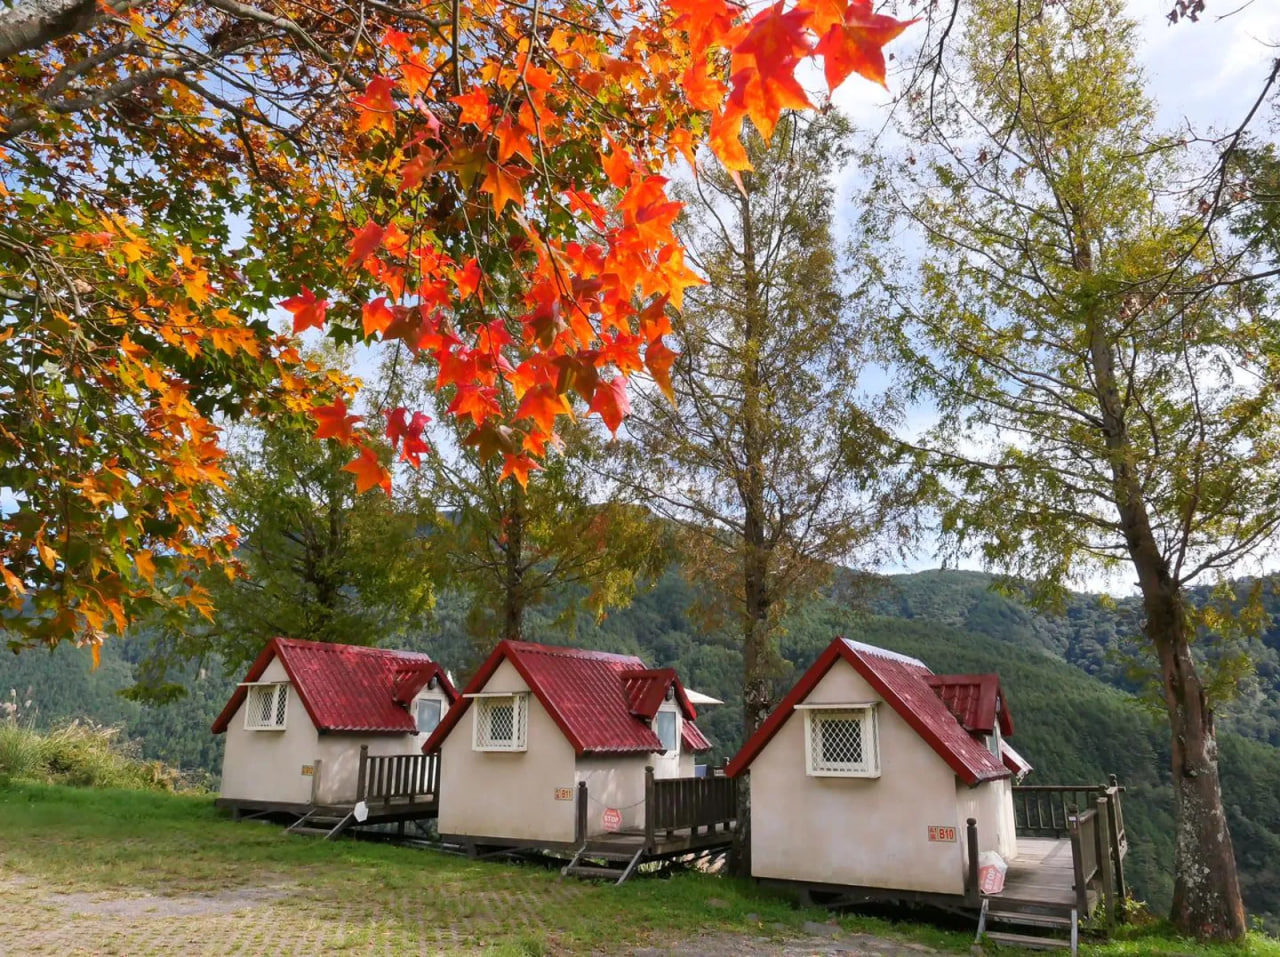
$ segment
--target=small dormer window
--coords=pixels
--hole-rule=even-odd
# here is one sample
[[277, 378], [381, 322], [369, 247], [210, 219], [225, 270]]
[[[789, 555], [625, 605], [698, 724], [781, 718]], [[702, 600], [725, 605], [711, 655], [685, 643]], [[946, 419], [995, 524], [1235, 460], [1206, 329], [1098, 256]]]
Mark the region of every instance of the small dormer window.
[[285, 730], [288, 695], [288, 683], [255, 683], [249, 686], [246, 701], [245, 727], [249, 730]]
[[665, 752], [672, 753], [678, 751], [678, 717], [675, 711], [663, 710], [657, 712], [654, 722], [654, 730], [658, 737]]
[[474, 751], [524, 751], [527, 747], [527, 694], [494, 694], [477, 696], [474, 703]]
[[441, 698], [429, 697], [417, 699], [416, 706], [416, 726], [419, 734], [430, 734], [439, 724], [442, 716], [443, 704]]

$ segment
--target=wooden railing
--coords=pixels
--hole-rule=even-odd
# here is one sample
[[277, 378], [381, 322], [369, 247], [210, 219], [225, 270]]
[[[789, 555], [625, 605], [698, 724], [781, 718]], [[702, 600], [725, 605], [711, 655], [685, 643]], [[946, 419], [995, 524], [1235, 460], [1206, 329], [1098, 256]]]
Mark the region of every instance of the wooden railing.
[[356, 800], [371, 803], [380, 802], [388, 805], [399, 798], [412, 803], [428, 796], [438, 796], [440, 767], [438, 754], [369, 755], [366, 744], [360, 750]]
[[1056, 786], [1016, 786], [1012, 788], [1017, 836], [1067, 838], [1071, 841], [1074, 885], [1079, 913], [1088, 914], [1088, 892], [1093, 889], [1102, 897], [1105, 922], [1124, 917], [1118, 904], [1127, 894], [1123, 863], [1128, 847], [1121, 800], [1123, 789], [1112, 774], [1108, 784], [1098, 787]]
[[714, 833], [718, 827], [727, 832], [736, 820], [738, 796], [736, 779], [718, 775], [696, 778], [655, 779], [652, 767], [647, 767], [645, 773], [645, 831], [646, 843], [652, 846], [660, 834], [669, 835], [678, 829], [688, 828], [692, 837], [701, 830], [707, 834]]
[[1072, 816], [1092, 807], [1099, 789], [1095, 787], [1029, 786], [1013, 786], [1013, 795], [1016, 832], [1019, 836], [1063, 838], [1070, 836], [1070, 820]]

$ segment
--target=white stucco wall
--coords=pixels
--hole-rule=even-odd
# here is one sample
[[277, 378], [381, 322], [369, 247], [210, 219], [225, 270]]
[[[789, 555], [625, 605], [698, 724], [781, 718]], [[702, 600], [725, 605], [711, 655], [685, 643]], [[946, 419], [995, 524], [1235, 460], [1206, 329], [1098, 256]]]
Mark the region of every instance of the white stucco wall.
[[[303, 766], [312, 764], [319, 755], [318, 735], [296, 690], [290, 685], [286, 711], [286, 729], [282, 731], [267, 730], [259, 731], [245, 729], [244, 704], [232, 717], [227, 728], [220, 793], [222, 797], [232, 799], [301, 804], [311, 803], [312, 777], [301, 774]], [[287, 674], [277, 658], [271, 662], [258, 680], [264, 682], [287, 681]]]
[[[438, 828], [442, 834], [572, 843], [574, 839], [575, 800], [556, 800], [556, 790], [576, 788], [575, 752], [561, 731], [533, 694], [528, 695], [527, 751], [521, 752], [478, 752], [472, 748], [475, 710], [474, 704], [441, 745], [441, 787]], [[483, 690], [487, 692], [529, 692], [526, 684], [509, 662], [501, 663]]]
[[[877, 707], [881, 775], [878, 779], [813, 777], [806, 774], [803, 711], [794, 712], [750, 766], [752, 874], [757, 877], [952, 894], [963, 894], [964, 819], [958, 814], [955, 773], [886, 702]], [[838, 660], [803, 703], [841, 704], [882, 701], [875, 691], [848, 663]], [[956, 827], [955, 843], [928, 841], [930, 824]]]
[[984, 783], [972, 788], [957, 780], [957, 799], [962, 824], [972, 817], [977, 821], [979, 851], [994, 850], [1009, 862], [1016, 854], [1016, 838], [1014, 824], [1011, 784], [1008, 778]]

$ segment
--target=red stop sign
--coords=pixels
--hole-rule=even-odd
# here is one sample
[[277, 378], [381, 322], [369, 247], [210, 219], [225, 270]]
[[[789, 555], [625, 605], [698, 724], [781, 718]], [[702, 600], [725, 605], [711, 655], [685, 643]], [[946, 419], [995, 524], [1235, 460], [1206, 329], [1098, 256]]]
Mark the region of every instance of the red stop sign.
[[619, 810], [612, 808], [606, 808], [602, 815], [602, 825], [605, 831], [613, 832], [620, 830], [622, 823], [622, 817]]

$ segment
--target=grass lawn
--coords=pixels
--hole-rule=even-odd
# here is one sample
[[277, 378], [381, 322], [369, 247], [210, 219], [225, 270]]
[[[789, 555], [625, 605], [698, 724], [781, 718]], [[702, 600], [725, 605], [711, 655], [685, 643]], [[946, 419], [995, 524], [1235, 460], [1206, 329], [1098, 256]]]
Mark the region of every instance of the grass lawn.
[[[830, 920], [825, 912], [797, 908], [744, 882], [689, 873], [668, 879], [637, 879], [619, 888], [559, 879], [557, 872], [530, 865], [470, 860], [438, 852], [346, 840], [327, 842], [284, 834], [278, 825], [233, 822], [212, 807], [212, 797], [22, 784], [0, 789], [0, 952], [66, 954], [82, 953], [401, 954], [473, 953], [522, 954], [625, 953], [640, 947], [678, 947], [706, 935], [740, 935], [743, 941], [801, 936], [805, 922]], [[946, 953], [968, 953], [971, 935], [845, 916], [839, 923], [847, 931], [925, 945]], [[1141, 935], [1088, 949], [1095, 954], [1219, 953], [1147, 931]], [[1220, 951], [1280, 957], [1280, 943], [1255, 937], [1246, 947]]]

